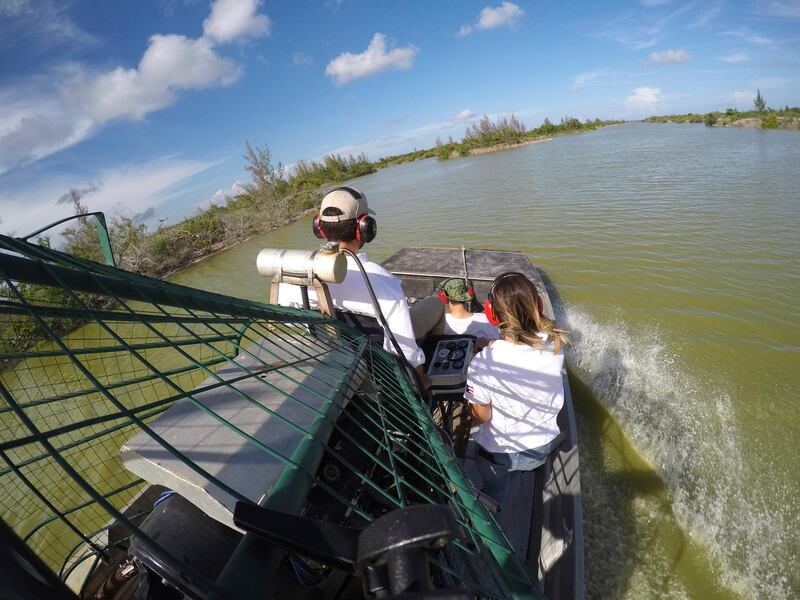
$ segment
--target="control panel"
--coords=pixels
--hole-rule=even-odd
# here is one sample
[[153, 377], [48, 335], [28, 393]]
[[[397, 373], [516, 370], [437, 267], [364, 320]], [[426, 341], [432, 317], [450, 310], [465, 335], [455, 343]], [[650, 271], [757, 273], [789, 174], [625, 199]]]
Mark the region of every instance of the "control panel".
[[433, 386], [463, 386], [466, 382], [468, 365], [472, 356], [473, 338], [451, 338], [440, 340], [437, 344], [426, 374], [431, 378]]

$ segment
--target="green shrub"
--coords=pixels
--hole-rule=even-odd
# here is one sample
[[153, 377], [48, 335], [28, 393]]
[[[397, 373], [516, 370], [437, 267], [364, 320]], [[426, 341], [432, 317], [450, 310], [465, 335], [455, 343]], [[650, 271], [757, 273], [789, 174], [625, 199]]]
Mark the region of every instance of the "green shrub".
[[718, 120], [718, 116], [717, 113], [709, 113], [705, 115], [704, 122], [706, 126], [710, 127], [716, 124]]
[[779, 122], [776, 115], [773, 113], [771, 113], [761, 119], [762, 128], [769, 129], [777, 129], [779, 126]]

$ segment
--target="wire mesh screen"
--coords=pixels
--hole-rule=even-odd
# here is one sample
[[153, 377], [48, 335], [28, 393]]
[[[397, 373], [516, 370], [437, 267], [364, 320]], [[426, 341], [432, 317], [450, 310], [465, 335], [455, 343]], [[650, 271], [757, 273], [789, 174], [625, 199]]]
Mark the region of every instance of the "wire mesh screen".
[[[476, 494], [426, 407], [414, 393], [398, 363], [358, 331], [315, 313], [241, 300], [153, 280], [0, 235], [0, 509], [4, 520], [63, 580], [77, 575], [83, 583], [92, 567], [111, 561], [114, 549], [132, 535], [203, 588], [214, 585], [207, 573], [195, 572], [139, 528], [153, 504], [140, 501], [155, 482], [170, 487], [170, 479], [153, 481], [170, 469], [194, 486], [185, 492], [211, 516], [224, 523], [235, 501], [257, 502], [285, 512], [361, 527], [393, 509], [420, 503], [450, 504], [465, 534], [433, 557], [437, 584], [467, 589], [476, 597], [521, 597], [535, 595], [533, 583], [491, 515], [475, 500]], [[229, 466], [247, 456], [264, 478], [241, 477]]]

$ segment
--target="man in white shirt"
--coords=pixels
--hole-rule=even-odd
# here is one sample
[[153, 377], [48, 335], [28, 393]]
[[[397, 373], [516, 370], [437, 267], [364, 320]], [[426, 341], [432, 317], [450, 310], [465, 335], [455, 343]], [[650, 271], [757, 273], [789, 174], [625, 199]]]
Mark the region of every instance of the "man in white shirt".
[[[368, 206], [365, 194], [355, 189], [343, 186], [330, 191], [323, 199], [319, 214], [314, 223], [315, 233], [327, 240], [338, 242], [340, 246], [357, 253], [376, 296], [381, 311], [404, 356], [422, 377], [423, 383], [428, 386], [429, 382], [424, 375], [425, 356], [417, 342], [429, 333], [440, 335], [444, 327], [444, 305], [435, 297], [421, 299], [409, 308], [399, 280], [381, 265], [371, 262], [361, 248], [375, 237], [377, 225]], [[335, 309], [377, 318], [368, 290], [357, 265], [351, 256], [347, 254], [348, 272], [343, 282], [327, 284]], [[291, 306], [302, 306], [301, 290], [298, 286], [281, 284], [279, 304]], [[397, 354], [386, 332], [383, 346], [389, 353]], [[316, 306], [316, 294], [309, 288], [309, 302]]]

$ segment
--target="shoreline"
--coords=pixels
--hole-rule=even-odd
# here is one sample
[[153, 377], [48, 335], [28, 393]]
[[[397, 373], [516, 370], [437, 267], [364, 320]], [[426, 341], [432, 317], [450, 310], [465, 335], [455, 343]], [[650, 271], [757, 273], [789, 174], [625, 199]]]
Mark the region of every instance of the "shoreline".
[[[539, 143], [550, 141], [557, 137], [590, 133], [605, 128], [625, 124], [628, 122], [621, 123], [613, 123], [605, 125], [600, 125], [592, 129], [580, 129], [560, 132], [556, 132], [546, 136], [538, 137], [516, 143], [505, 143], [470, 149], [469, 156], [479, 155], [499, 151], [510, 150], [529, 145]], [[454, 152], [449, 159], [462, 157]]]
[[[469, 149], [469, 156], [480, 155], [499, 151], [515, 149], [524, 146], [550, 141], [552, 141], [553, 136], [548, 136], [548, 137], [532, 139], [516, 143], [504, 143], [491, 146]], [[457, 152], [449, 158], [459, 158], [460, 156]]]
[[317, 210], [313, 208], [309, 208], [299, 214], [289, 218], [286, 222], [273, 226], [266, 230], [254, 234], [245, 238], [231, 242], [222, 242], [209, 247], [209, 252], [193, 259], [184, 265], [165, 274], [156, 278], [165, 281], [177, 274], [202, 262], [203, 261], [258, 237], [272, 232], [292, 224]]
[[[184, 265], [157, 278], [165, 281], [177, 274], [200, 263], [205, 260], [257, 237], [277, 230], [291, 224], [316, 211], [316, 208], [309, 208], [301, 213], [289, 218], [286, 222], [237, 241], [230, 243], [225, 242], [211, 247], [209, 252], [193, 259]], [[468, 156], [477, 156], [501, 151], [518, 149], [525, 146], [552, 141], [556, 137], [586, 133], [626, 123], [613, 123], [599, 126], [593, 129], [585, 129], [557, 132], [547, 136], [538, 137], [515, 143], [504, 143], [470, 149]], [[376, 172], [396, 165], [392, 163], [381, 166], [376, 166]], [[455, 151], [447, 160], [464, 157]], [[427, 159], [421, 157], [406, 162], [416, 162]]]
[[764, 111], [739, 111], [732, 109], [701, 114], [697, 113], [677, 114], [648, 117], [639, 121], [644, 123], [703, 124], [708, 127], [750, 129], [778, 129], [790, 131], [800, 131], [800, 108], [787, 108], [780, 110], [771, 109]]

